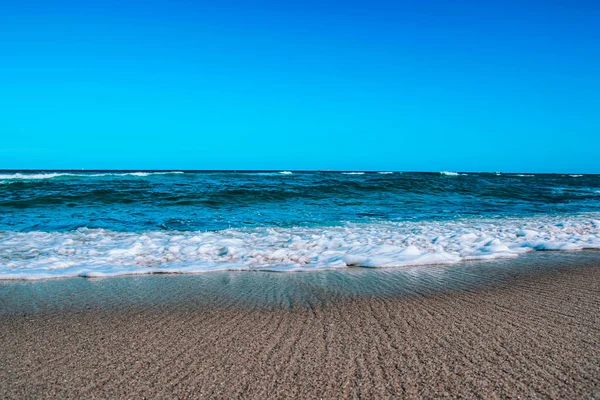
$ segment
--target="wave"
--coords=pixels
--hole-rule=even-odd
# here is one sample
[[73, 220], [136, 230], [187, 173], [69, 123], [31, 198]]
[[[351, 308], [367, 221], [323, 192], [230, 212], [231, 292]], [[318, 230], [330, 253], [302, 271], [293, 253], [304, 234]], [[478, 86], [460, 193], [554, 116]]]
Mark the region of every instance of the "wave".
[[464, 176], [467, 174], [460, 174], [456, 172], [446, 171], [441, 171], [440, 174], [446, 176], [460, 176], [460, 175]]
[[581, 177], [584, 175], [578, 174], [572, 174], [568, 176], [572, 177]]
[[514, 176], [521, 177], [534, 177], [534, 175], [528, 174], [517, 174]]
[[342, 172], [343, 175], [363, 175], [366, 173], [364, 172]]
[[291, 175], [294, 174], [290, 171], [281, 171], [278, 173], [285, 175]]
[[26, 174], [18, 173], [13, 174], [0, 174], [0, 180], [32, 180], [49, 179], [64, 176], [77, 176], [77, 174], [67, 173], [50, 173], [32, 174], [24, 173]]
[[49, 179], [63, 177], [76, 177], [83, 178], [90, 177], [119, 176], [124, 176], [145, 177], [155, 175], [182, 174], [185, 172], [179, 171], [166, 171], [162, 172], [134, 172], [112, 173], [24, 173], [4, 174], [0, 174], [0, 180], [36, 180]]
[[170, 273], [198, 273], [218, 270], [269, 271], [310, 271], [352, 267], [380, 268], [435, 264], [452, 264], [465, 260], [488, 259], [515, 257], [525, 252], [539, 250], [567, 250], [600, 249], [600, 215], [596, 213], [567, 217], [545, 217], [502, 219], [463, 219], [447, 221], [358, 224], [350, 224], [334, 227], [316, 227], [233, 229], [211, 232], [189, 231], [149, 231], [138, 233], [86, 228], [67, 232], [26, 232], [0, 231], [0, 280], [37, 279], [80, 276], [93, 277], [135, 274]]
[[131, 176], [144, 177], [156, 175], [161, 175], [180, 174], [184, 174], [184, 172], [180, 171], [169, 171], [167, 172], [139, 172], [117, 173], [107, 173], [80, 175], [83, 176], [91, 176], [95, 177], [106, 176]]
[[392, 174], [395, 172], [384, 171], [380, 171], [382, 172], [378, 172], [378, 174], [382, 174], [387, 175]]

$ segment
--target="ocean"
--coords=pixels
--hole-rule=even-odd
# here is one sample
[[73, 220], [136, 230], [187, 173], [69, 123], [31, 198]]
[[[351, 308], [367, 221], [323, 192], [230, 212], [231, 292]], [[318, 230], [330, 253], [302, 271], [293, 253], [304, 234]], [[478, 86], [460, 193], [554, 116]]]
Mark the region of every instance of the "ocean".
[[312, 271], [363, 267], [378, 268], [455, 264], [466, 261], [517, 257], [526, 252], [547, 250], [568, 251], [600, 248], [600, 175], [475, 173], [240, 171], [0, 171], [0, 280], [60, 278], [77, 276], [94, 277], [158, 273], [195, 273], [226, 270], [287, 272]]

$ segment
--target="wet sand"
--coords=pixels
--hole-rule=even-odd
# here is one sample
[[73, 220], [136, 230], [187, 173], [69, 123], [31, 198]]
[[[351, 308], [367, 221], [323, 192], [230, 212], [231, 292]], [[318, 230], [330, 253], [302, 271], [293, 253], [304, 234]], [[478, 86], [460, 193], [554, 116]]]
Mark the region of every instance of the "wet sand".
[[[225, 274], [202, 277], [150, 277], [88, 281], [83, 279], [0, 285], [0, 398], [168, 398], [395, 398], [480, 397], [600, 398], [600, 252], [577, 256], [548, 254], [533, 259], [492, 264], [486, 270], [495, 279], [473, 279], [482, 269], [474, 266], [433, 269], [424, 277], [414, 272], [351, 271], [338, 274]], [[361, 288], [344, 294], [334, 288], [347, 285]], [[225, 290], [210, 292], [220, 281]], [[256, 291], [260, 301], [248, 301]]]

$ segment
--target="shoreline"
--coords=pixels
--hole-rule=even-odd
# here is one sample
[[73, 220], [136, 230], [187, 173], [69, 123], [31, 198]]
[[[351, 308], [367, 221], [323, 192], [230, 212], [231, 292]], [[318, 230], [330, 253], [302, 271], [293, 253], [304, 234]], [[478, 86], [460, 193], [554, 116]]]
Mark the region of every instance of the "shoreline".
[[[544, 254], [528, 258], [449, 268], [430, 268], [426, 275], [404, 270], [316, 274], [219, 274], [186, 279], [191, 276], [156, 276], [94, 280], [81, 279], [0, 284], [0, 300], [11, 299], [0, 314], [0, 398], [43, 397], [183, 397], [314, 398], [365, 397], [508, 397], [591, 398], [600, 396], [600, 252], [584, 252], [576, 254]], [[255, 287], [257, 275], [264, 279]]]
[[0, 318], [5, 316], [77, 312], [92, 309], [105, 312], [124, 310], [134, 308], [215, 306], [264, 308], [269, 309], [303, 307], [328, 304], [340, 300], [376, 297], [406, 297], [427, 295], [442, 292], [485, 290], [531, 276], [539, 276], [582, 265], [600, 264], [600, 251], [592, 250], [548, 251], [530, 252], [516, 258], [463, 261], [459, 263], [389, 268], [373, 268], [351, 267], [342, 269], [294, 272], [250, 271], [218, 271], [190, 274], [150, 274], [101, 277], [75, 277], [35, 280], [0, 280]]

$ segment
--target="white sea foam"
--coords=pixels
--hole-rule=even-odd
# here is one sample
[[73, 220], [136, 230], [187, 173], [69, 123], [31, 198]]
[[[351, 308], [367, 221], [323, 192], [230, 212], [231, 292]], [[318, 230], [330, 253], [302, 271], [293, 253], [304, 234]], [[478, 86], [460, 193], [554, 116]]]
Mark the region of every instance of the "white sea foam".
[[578, 174], [573, 174], [568, 176], [572, 177], [581, 177], [584, 175]]
[[395, 172], [384, 171], [380, 171], [382, 172], [378, 172], [378, 174], [382, 174], [386, 175], [388, 174], [392, 174]]
[[342, 174], [347, 175], [363, 175], [366, 173], [364, 172], [342, 172]]
[[546, 217], [511, 219], [466, 219], [450, 221], [355, 224], [333, 227], [308, 228], [304, 227], [284, 228], [231, 229], [214, 232], [199, 232], [149, 231], [141, 233], [120, 232], [98, 229], [82, 229], [70, 232], [24, 232], [0, 231], [0, 279], [36, 279], [78, 276], [90, 277], [158, 273], [194, 273], [223, 270], [309, 271], [350, 267], [395, 267], [434, 264], [456, 263], [465, 260], [515, 257], [527, 251], [540, 250], [561, 250], [600, 249], [600, 214], [588, 214], [568, 217]]
[[290, 171], [281, 171], [278, 173], [285, 175], [291, 175], [294, 174]]
[[0, 174], [0, 180], [34, 180], [49, 179], [64, 176], [77, 176], [77, 174], [67, 173], [32, 173], [34, 174], [26, 173], [16, 173], [12, 174]]
[[517, 174], [514, 176], [521, 177], [532, 177], [535, 175], [527, 174]]
[[77, 177], [81, 178], [90, 177], [119, 176], [124, 176], [145, 177], [153, 175], [180, 174], [185, 173], [180, 171], [166, 171], [162, 172], [144, 172], [102, 173], [24, 173], [4, 174], [0, 174], [0, 180], [35, 180], [50, 179], [60, 177]]
[[76, 174], [76, 176], [85, 177], [89, 176], [93, 177], [114, 176], [120, 176], [124, 177], [129, 176], [140, 177], [144, 177], [158, 175], [185, 174], [181, 171], [165, 171], [163, 172], [136, 172], [114, 173], [108, 173], [86, 174]]
[[467, 175], [465, 174], [460, 174], [456, 172], [446, 171], [441, 171], [440, 174], [443, 175], [448, 176], [452, 176]]

